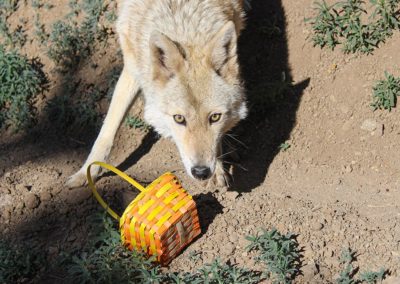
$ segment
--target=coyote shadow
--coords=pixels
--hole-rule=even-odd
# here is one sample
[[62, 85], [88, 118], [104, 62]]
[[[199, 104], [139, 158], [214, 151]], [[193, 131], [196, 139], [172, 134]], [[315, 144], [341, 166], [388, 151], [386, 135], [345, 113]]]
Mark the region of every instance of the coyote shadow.
[[227, 161], [228, 164], [234, 164], [232, 189], [241, 192], [247, 192], [263, 183], [267, 174], [269, 166], [279, 151], [279, 146], [288, 139], [295, 123], [297, 111], [303, 91], [309, 85], [309, 79], [295, 85], [291, 83], [291, 72], [288, 61], [288, 50], [286, 34], [286, 20], [281, 1], [273, 1], [253, 0], [252, 7], [247, 16], [247, 25], [240, 38], [239, 45], [239, 58], [248, 98], [249, 108], [249, 116], [232, 133], [227, 135], [225, 141], [230, 150], [244, 149], [238, 152], [241, 156], [240, 160]]

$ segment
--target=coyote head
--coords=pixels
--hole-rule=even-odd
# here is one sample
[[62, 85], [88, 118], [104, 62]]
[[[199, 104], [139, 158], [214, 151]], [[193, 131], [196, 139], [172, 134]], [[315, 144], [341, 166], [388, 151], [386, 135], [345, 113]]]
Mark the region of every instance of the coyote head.
[[220, 155], [219, 146], [223, 135], [233, 127], [240, 120], [246, 117], [247, 109], [243, 90], [241, 85], [237, 55], [237, 34], [233, 22], [228, 22], [214, 35], [212, 40], [199, 47], [174, 41], [163, 33], [156, 31], [151, 34], [149, 47], [152, 65], [152, 95], [146, 95], [145, 118], [163, 136], [170, 137], [175, 141], [188, 174], [197, 179], [209, 179], [215, 171], [216, 162]]

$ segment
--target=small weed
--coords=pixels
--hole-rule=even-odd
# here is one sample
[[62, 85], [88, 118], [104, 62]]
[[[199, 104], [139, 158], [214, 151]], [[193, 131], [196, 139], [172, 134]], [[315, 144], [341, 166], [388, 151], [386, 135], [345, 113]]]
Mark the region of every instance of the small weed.
[[127, 126], [131, 128], [138, 129], [148, 130], [151, 127], [144, 121], [138, 117], [134, 116], [128, 116], [125, 121]]
[[279, 145], [279, 149], [284, 152], [288, 150], [291, 146], [288, 142], [285, 142]]
[[378, 272], [370, 271], [361, 272], [359, 280], [361, 283], [365, 282], [368, 284], [373, 284], [383, 280], [385, 276], [386, 272], [387, 271], [383, 268], [381, 268]]
[[44, 74], [40, 71], [38, 62], [34, 60], [30, 60], [16, 52], [8, 52], [0, 45], [0, 127], [7, 125], [19, 130], [30, 125], [33, 121], [33, 102], [37, 94], [44, 90], [46, 81]]
[[99, 114], [96, 110], [96, 102], [91, 100], [80, 100], [75, 102], [67, 95], [65, 95], [56, 97], [48, 102], [46, 107], [47, 109], [49, 121], [60, 131], [71, 130], [78, 132], [84, 131], [86, 129], [91, 129], [95, 130], [99, 128], [100, 122], [100, 118]]
[[[107, 8], [103, 0], [83, 0], [81, 4], [76, 0], [69, 0], [70, 13], [67, 16], [65, 21], [58, 21], [54, 23], [50, 31], [48, 44], [50, 47], [47, 53], [49, 57], [58, 65], [60, 71], [64, 72], [72, 69], [78, 65], [84, 57], [85, 59], [92, 54], [94, 47], [97, 42], [106, 42], [110, 29], [99, 24], [101, 18], [105, 15]], [[78, 23], [76, 17], [83, 11], [85, 15], [84, 20]]]
[[313, 19], [306, 19], [307, 22], [311, 22], [312, 28], [314, 33], [312, 39], [315, 46], [319, 46], [322, 48], [326, 46], [332, 49], [341, 42], [338, 40], [341, 36], [341, 31], [339, 26], [337, 22], [337, 18], [339, 14], [335, 8], [336, 4], [330, 6], [324, 1], [320, 2], [315, 2], [314, 5], [315, 5], [314, 9], [318, 11], [317, 16]]
[[21, 25], [18, 25], [15, 30], [10, 30], [10, 27], [5, 18], [0, 16], [0, 35], [2, 36], [3, 40], [3, 45], [4, 45], [11, 48], [11, 49], [15, 49], [17, 47], [21, 47], [26, 43], [27, 37]]
[[291, 79], [287, 76], [285, 72], [281, 72], [280, 77], [273, 80], [267, 80], [263, 81], [259, 84], [252, 87], [249, 91], [250, 95], [253, 99], [253, 103], [252, 107], [255, 111], [259, 112], [263, 112], [269, 107], [274, 105], [286, 94], [292, 91], [293, 83]]
[[32, 253], [32, 248], [14, 246], [7, 242], [0, 240], [0, 283], [25, 283], [26, 279], [34, 279], [38, 274], [38, 273], [44, 265], [45, 257], [41, 254], [36, 251]]
[[39, 14], [36, 14], [34, 25], [35, 27], [35, 36], [40, 45], [43, 45], [47, 43], [49, 36], [46, 32], [45, 29], [45, 25], [41, 23]]
[[39, 8], [43, 7], [43, 5], [42, 0], [31, 0], [31, 4], [32, 8], [37, 9], [41, 9]]
[[387, 271], [383, 268], [379, 269], [381, 270], [377, 272], [367, 271], [360, 273], [360, 277], [358, 279], [354, 277], [356, 272], [357, 272], [358, 268], [354, 267], [352, 263], [356, 260], [355, 257], [355, 253], [348, 248], [342, 251], [339, 261], [342, 266], [343, 266], [343, 270], [340, 272], [339, 277], [336, 281], [337, 284], [359, 284], [364, 283], [373, 284], [383, 280]]
[[259, 273], [244, 268], [240, 268], [234, 265], [230, 265], [221, 263], [217, 258], [210, 264], [205, 265], [201, 268], [194, 274], [188, 273], [182, 273], [168, 274], [164, 279], [165, 283], [174, 284], [182, 283], [189, 284], [193, 283], [198, 284], [202, 283], [217, 284], [229, 283], [230, 284], [253, 284], [259, 283], [260, 279], [261, 279]]
[[247, 249], [249, 251], [255, 250], [259, 252], [259, 256], [256, 257], [256, 261], [260, 261], [266, 265], [265, 276], [272, 279], [273, 283], [291, 283], [292, 281], [299, 272], [300, 262], [299, 260], [300, 256], [300, 252], [297, 241], [294, 239], [294, 235], [292, 234], [283, 235], [275, 229], [269, 231], [264, 230], [256, 236], [250, 236], [246, 238], [251, 242]]
[[115, 89], [115, 87], [117, 83], [121, 73], [121, 67], [116, 67], [112, 69], [111, 70], [106, 77], [108, 78], [107, 81], [108, 82], [106, 98], [107, 98], [110, 102]]
[[4, 11], [6, 16], [8, 16], [17, 10], [18, 6], [18, 4], [19, 0], [0, 0], [0, 11]]
[[329, 6], [324, 0], [314, 3], [317, 14], [314, 18], [305, 20], [311, 23], [313, 34], [312, 39], [314, 46], [327, 47], [334, 49], [337, 45], [342, 44], [344, 52], [349, 53], [359, 52], [369, 54], [373, 52], [381, 43], [385, 42], [388, 37], [392, 36], [394, 29], [399, 29], [400, 23], [400, 17], [399, 0], [369, 0], [375, 11], [369, 16], [369, 22], [363, 22], [363, 17], [367, 12], [364, 7], [365, 2], [361, 0], [347, 0], [341, 1]]
[[385, 80], [380, 80], [373, 89], [373, 102], [371, 105], [374, 110], [379, 109], [388, 109], [389, 111], [396, 106], [397, 102], [397, 96], [400, 96], [400, 78], [397, 78], [385, 71]]
[[355, 284], [356, 282], [353, 278], [355, 271], [354, 267], [353, 267], [352, 263], [355, 259], [354, 258], [355, 253], [353, 252], [348, 248], [344, 250], [343, 249], [341, 256], [339, 260], [340, 264], [344, 266], [344, 268], [340, 273], [339, 278], [335, 280], [337, 284]]
[[150, 259], [146, 259], [143, 255], [128, 250], [121, 245], [119, 232], [115, 226], [115, 222], [102, 214], [97, 214], [89, 217], [89, 223], [93, 224], [91, 233], [89, 236], [89, 241], [84, 249], [77, 254], [68, 255], [62, 259], [61, 265], [67, 268], [68, 279], [68, 283], [72, 283], [76, 282], [81, 283], [159, 283], [162, 276], [158, 268], [153, 266]]
[[58, 21], [53, 24], [49, 38], [49, 43], [50, 47], [47, 52], [49, 58], [53, 60], [59, 67], [63, 71], [75, 67], [79, 62], [81, 58], [87, 57], [90, 53], [90, 49], [89, 47], [90, 41], [87, 41], [87, 39], [74, 24], [68, 23], [62, 21]]

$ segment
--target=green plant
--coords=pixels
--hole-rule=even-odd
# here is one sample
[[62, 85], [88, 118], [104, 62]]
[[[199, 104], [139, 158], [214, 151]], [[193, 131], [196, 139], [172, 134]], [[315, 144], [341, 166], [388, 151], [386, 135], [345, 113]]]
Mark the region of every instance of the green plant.
[[374, 86], [373, 91], [373, 102], [371, 105], [374, 110], [379, 109], [388, 109], [389, 111], [396, 106], [397, 100], [397, 96], [400, 96], [400, 78], [397, 78], [385, 71], [385, 80], [381, 80]]
[[195, 273], [182, 273], [168, 274], [164, 279], [165, 283], [171, 283], [177, 284], [181, 283], [190, 284], [198, 284], [202, 283], [217, 284], [224, 284], [222, 283], [231, 284], [245, 284], [258, 283], [261, 279], [259, 273], [244, 268], [240, 268], [234, 265], [229, 265], [221, 263], [220, 260], [216, 259], [210, 264], [205, 265], [201, 268]]
[[365, 282], [368, 284], [373, 284], [383, 280], [385, 276], [386, 272], [387, 271], [383, 268], [381, 268], [378, 272], [370, 271], [366, 271], [361, 273], [360, 276], [360, 280], [361, 282]]
[[288, 150], [291, 146], [288, 142], [285, 142], [279, 145], [279, 149], [284, 152]]
[[80, 31], [74, 24], [61, 21], [57, 21], [57, 22], [53, 24], [48, 40], [49, 40], [49, 48], [47, 52], [49, 58], [53, 60], [58, 66], [61, 71], [65, 71], [67, 69], [72, 68], [78, 64], [81, 58], [87, 57], [90, 53], [89, 46], [90, 42]]
[[285, 94], [292, 92], [293, 88], [292, 80], [287, 76], [285, 72], [281, 72], [280, 78], [271, 79], [269, 78], [256, 85], [253, 86], [248, 90], [250, 95], [253, 99], [253, 103], [252, 107], [255, 111], [260, 112], [265, 112], [268, 107], [275, 105], [282, 99]]
[[341, 284], [355, 284], [356, 282], [353, 278], [355, 271], [353, 266], [352, 263], [354, 261], [354, 257], [355, 253], [353, 252], [348, 248], [344, 250], [343, 250], [341, 254], [341, 256], [339, 260], [341, 265], [345, 267], [344, 268], [340, 273], [339, 278], [336, 279], [336, 283]]
[[274, 283], [291, 283], [295, 276], [299, 274], [300, 260], [300, 252], [297, 241], [295, 239], [293, 234], [288, 234], [284, 235], [280, 233], [274, 228], [270, 231], [263, 230], [260, 234], [253, 236], [246, 237], [251, 242], [247, 249], [249, 251], [255, 250], [260, 254], [256, 257], [256, 261], [260, 261], [266, 265], [266, 268], [264, 273], [267, 278], [271, 278]]
[[38, 273], [45, 264], [45, 258], [40, 252], [36, 251], [32, 251], [32, 248], [25, 247], [13, 245], [3, 240], [0, 240], [0, 283], [24, 283], [21, 281], [28, 279], [32, 279], [36, 277]]
[[[50, 30], [48, 44], [50, 47], [46, 54], [58, 65], [59, 70], [64, 72], [74, 68], [80, 63], [82, 58], [86, 58], [92, 54], [96, 42], [100, 42], [105, 41], [109, 33], [107, 27], [99, 24], [102, 18], [107, 10], [107, 6], [105, 5], [103, 0], [83, 0], [81, 4], [76, 0], [69, 0], [69, 6], [71, 10], [64, 21], [56, 21]], [[83, 11], [85, 15], [82, 21], [78, 21], [76, 17]]]
[[343, 268], [339, 275], [339, 278], [336, 279], [336, 283], [341, 284], [359, 284], [364, 283], [373, 284], [383, 280], [387, 271], [382, 267], [378, 272], [370, 271], [366, 271], [361, 273], [358, 279], [354, 277], [358, 269], [353, 266], [353, 262], [355, 261], [355, 253], [348, 248], [347, 248], [342, 251], [339, 261]]
[[116, 85], [122, 70], [121, 67], [115, 67], [111, 69], [107, 76], [107, 83], [108, 81], [107, 88], [107, 92], [106, 97], [110, 102], [115, 89], [115, 87]]
[[322, 48], [326, 46], [332, 49], [341, 42], [338, 40], [341, 36], [341, 31], [338, 23], [337, 18], [339, 14], [335, 8], [336, 4], [329, 6], [324, 0], [321, 2], [314, 2], [314, 9], [318, 11], [317, 16], [313, 19], [306, 19], [307, 22], [311, 22], [313, 33], [312, 39], [315, 46], [319, 46]]
[[18, 4], [19, 0], [0, 0], [0, 11], [4, 11], [5, 13], [5, 15], [9, 16], [9, 15], [17, 10], [18, 6]]
[[323, 47], [327, 46], [333, 49], [338, 45], [342, 43], [344, 52], [349, 53], [359, 52], [368, 54], [373, 52], [381, 43], [385, 42], [388, 37], [392, 36], [394, 29], [399, 29], [400, 24], [399, 15], [399, 0], [369, 0], [374, 9], [373, 14], [369, 16], [370, 22], [364, 22], [362, 17], [368, 13], [364, 7], [365, 2], [361, 0], [345, 0], [337, 2], [330, 6], [324, 0], [314, 3], [317, 14], [314, 18], [306, 19], [311, 25], [313, 31], [312, 40], [315, 46]]
[[141, 129], [146, 130], [150, 128], [150, 126], [144, 121], [140, 118], [135, 116], [128, 116], [125, 121], [126, 121], [126, 125], [130, 127], [131, 128], [137, 129]]
[[54, 98], [47, 102], [47, 109], [49, 121], [59, 130], [63, 131], [68, 130], [72, 130], [78, 132], [88, 129], [96, 129], [99, 127], [100, 119], [99, 113], [96, 110], [96, 102], [92, 100], [87, 100], [82, 99], [74, 102], [68, 95], [62, 95]]
[[103, 214], [96, 214], [89, 217], [89, 223], [93, 224], [91, 233], [89, 236], [89, 241], [84, 249], [78, 254], [73, 254], [69, 255], [63, 259], [61, 264], [67, 269], [68, 279], [69, 282], [90, 283], [159, 283], [162, 275], [158, 268], [153, 265], [151, 260], [136, 252], [128, 250], [121, 245], [119, 233], [115, 225], [115, 222]]
[[8, 52], [0, 45], [0, 127], [7, 125], [11, 126], [17, 130], [30, 125], [33, 121], [34, 112], [33, 111], [33, 104], [35, 97], [45, 88], [46, 79], [44, 75], [41, 71], [38, 62], [34, 60], [30, 60], [14, 51]]

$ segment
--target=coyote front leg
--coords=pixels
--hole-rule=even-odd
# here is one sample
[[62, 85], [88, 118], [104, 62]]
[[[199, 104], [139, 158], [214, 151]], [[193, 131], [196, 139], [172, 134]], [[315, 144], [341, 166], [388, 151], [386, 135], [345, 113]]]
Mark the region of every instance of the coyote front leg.
[[[139, 86], [131, 74], [124, 68], [120, 76], [113, 95], [109, 109], [100, 132], [85, 163], [78, 172], [68, 178], [66, 185], [70, 188], [82, 186], [86, 184], [86, 170], [88, 165], [94, 161], [104, 161], [107, 159], [112, 147], [115, 136], [118, 129], [125, 114], [139, 90]], [[98, 175], [100, 168], [94, 165], [91, 169], [91, 173], [94, 179]]]

